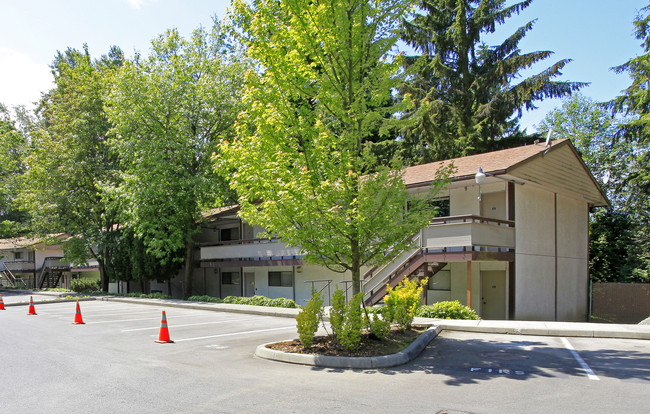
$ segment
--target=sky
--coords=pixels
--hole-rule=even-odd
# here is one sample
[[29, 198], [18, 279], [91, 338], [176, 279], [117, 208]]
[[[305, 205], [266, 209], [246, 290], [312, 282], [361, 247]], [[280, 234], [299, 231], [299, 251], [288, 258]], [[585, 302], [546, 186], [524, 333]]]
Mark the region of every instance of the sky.
[[[53, 87], [50, 66], [57, 52], [72, 48], [80, 49], [87, 43], [92, 57], [97, 58], [108, 52], [111, 45], [117, 45], [131, 58], [136, 50], [143, 55], [148, 55], [151, 40], [169, 28], [177, 28], [182, 35], [187, 36], [198, 26], [211, 27], [213, 16], [224, 17], [229, 6], [229, 0], [10, 0], [0, 0], [0, 101], [8, 106], [25, 105], [31, 109], [41, 94]], [[534, 26], [519, 44], [522, 53], [543, 50], [553, 51], [554, 55], [521, 75], [528, 76], [540, 72], [560, 59], [572, 59], [558, 80], [590, 82], [581, 92], [597, 101], [608, 101], [621, 93], [631, 82], [627, 74], [616, 74], [609, 69], [643, 53], [639, 40], [634, 37], [633, 21], [640, 9], [648, 4], [648, 0], [534, 0], [531, 6], [498, 27], [497, 32], [484, 39], [488, 45], [498, 44], [526, 22], [537, 19]], [[519, 123], [531, 133], [550, 110], [561, 105], [561, 100], [545, 100], [538, 103], [538, 109], [526, 112]]]

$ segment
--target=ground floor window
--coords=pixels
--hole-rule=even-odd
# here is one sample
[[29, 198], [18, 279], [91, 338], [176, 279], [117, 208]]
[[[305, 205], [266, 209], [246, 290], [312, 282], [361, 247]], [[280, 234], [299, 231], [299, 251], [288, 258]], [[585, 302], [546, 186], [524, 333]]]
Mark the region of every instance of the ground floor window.
[[268, 286], [273, 287], [293, 287], [292, 278], [292, 271], [268, 271]]
[[240, 277], [239, 272], [222, 272], [222, 284], [225, 285], [239, 285], [240, 283]]
[[428, 285], [428, 290], [436, 290], [451, 291], [451, 272], [448, 270], [441, 270], [429, 278]]

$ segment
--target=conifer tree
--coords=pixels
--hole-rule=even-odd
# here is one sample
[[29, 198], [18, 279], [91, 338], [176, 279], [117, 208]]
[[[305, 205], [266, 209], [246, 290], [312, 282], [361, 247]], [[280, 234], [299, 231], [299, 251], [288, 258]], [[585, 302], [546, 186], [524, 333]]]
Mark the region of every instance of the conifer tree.
[[530, 5], [532, 0], [525, 0], [507, 7], [504, 0], [422, 0], [418, 8], [423, 11], [410, 20], [404, 22], [403, 39], [421, 55], [406, 57], [404, 63], [409, 75], [407, 82], [400, 88], [402, 96], [413, 103], [413, 108], [404, 116], [411, 118], [410, 126], [405, 129], [404, 145], [406, 158], [418, 163], [478, 153], [519, 144], [524, 136], [517, 123], [524, 110], [535, 109], [535, 101], [566, 96], [583, 87], [585, 83], [552, 80], [561, 75], [562, 68], [571, 60], [560, 60], [538, 74], [519, 81], [520, 72], [552, 56], [552, 51], [521, 52], [518, 45], [527, 32], [533, 28], [533, 20], [518, 29], [500, 44], [490, 47], [482, 41], [483, 36], [492, 33], [512, 15], [517, 14]]

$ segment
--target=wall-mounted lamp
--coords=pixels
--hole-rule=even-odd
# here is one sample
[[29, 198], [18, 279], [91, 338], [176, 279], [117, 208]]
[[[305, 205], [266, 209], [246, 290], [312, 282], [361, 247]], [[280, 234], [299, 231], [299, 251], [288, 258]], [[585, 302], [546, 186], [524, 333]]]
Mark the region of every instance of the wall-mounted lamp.
[[486, 175], [483, 171], [481, 167], [479, 167], [477, 172], [475, 176], [475, 179], [476, 183], [480, 185], [486, 181]]

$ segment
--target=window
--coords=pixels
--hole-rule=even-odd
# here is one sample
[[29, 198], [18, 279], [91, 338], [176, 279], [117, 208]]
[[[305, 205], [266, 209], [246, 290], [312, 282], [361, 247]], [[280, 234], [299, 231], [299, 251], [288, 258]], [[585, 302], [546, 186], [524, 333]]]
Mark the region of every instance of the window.
[[240, 283], [240, 277], [239, 272], [222, 272], [222, 284], [225, 285], [239, 285]]
[[22, 252], [14, 252], [14, 259], [17, 260], [21, 260], [22, 258]]
[[236, 228], [231, 228], [221, 229], [220, 232], [220, 241], [232, 241], [239, 240], [239, 229], [235, 227]]
[[428, 287], [429, 290], [435, 290], [450, 291], [451, 289], [450, 279], [451, 279], [449, 270], [441, 270], [434, 275], [429, 278]]
[[293, 286], [292, 279], [292, 271], [269, 271], [268, 274], [268, 285], [271, 287], [289, 287]]

